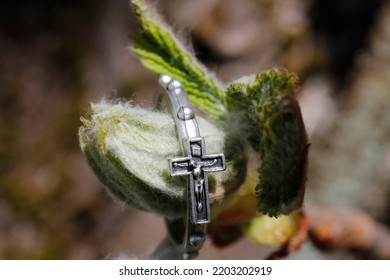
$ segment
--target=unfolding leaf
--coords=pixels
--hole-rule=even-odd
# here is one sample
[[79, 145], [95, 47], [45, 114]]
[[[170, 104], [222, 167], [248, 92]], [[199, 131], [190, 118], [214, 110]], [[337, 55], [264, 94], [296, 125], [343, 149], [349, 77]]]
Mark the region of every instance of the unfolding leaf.
[[205, 69], [176, 37], [170, 29], [158, 16], [148, 4], [146, 1], [138, 0], [132, 0], [136, 15], [140, 24], [140, 30], [135, 39], [134, 53], [139, 56], [145, 67], [157, 74], [168, 74], [174, 78], [180, 80], [188, 94], [193, 105], [201, 109], [208, 114], [208, 116], [215, 119], [219, 119], [223, 117], [226, 111], [223, 105], [223, 97], [224, 93], [222, 84]]
[[[104, 183], [110, 193], [117, 199], [136, 208], [155, 213], [168, 217], [176, 217], [186, 215], [186, 204], [184, 192], [187, 185], [184, 177], [170, 177], [168, 169], [168, 159], [181, 156], [181, 152], [172, 117], [168, 114], [140, 108], [129, 103], [112, 103], [104, 102], [91, 104], [89, 113], [86, 117], [82, 118], [83, 124], [79, 131], [79, 138], [81, 147], [98, 178]], [[199, 126], [206, 141], [206, 151], [210, 153], [225, 152], [227, 163], [227, 171], [209, 174], [210, 202], [217, 205], [227, 195], [240, 186], [244, 172], [234, 166], [246, 166], [241, 162], [235, 162], [245, 159], [241, 156], [228, 151], [232, 151], [225, 147], [226, 135], [224, 131], [202, 118], [198, 118]]]
[[298, 102], [295, 97], [297, 79], [293, 74], [283, 71], [270, 70], [254, 77], [251, 82], [235, 82], [228, 87], [226, 100], [229, 108], [237, 116], [238, 122], [246, 124], [243, 130], [249, 142], [259, 154], [262, 160], [259, 170], [259, 183], [256, 188], [257, 206], [258, 211], [271, 216], [278, 216], [282, 214], [288, 214], [292, 211], [302, 206], [306, 176], [306, 171], [308, 147], [308, 141]]

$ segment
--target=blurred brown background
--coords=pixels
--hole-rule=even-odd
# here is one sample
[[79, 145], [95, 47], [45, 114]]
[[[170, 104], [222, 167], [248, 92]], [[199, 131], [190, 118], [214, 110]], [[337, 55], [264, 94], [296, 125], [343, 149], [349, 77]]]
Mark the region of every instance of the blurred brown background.
[[[77, 130], [80, 125], [79, 117], [86, 111], [88, 102], [104, 98], [133, 98], [142, 106], [148, 106], [157, 89], [157, 78], [142, 67], [129, 50], [129, 41], [137, 25], [128, 0], [38, 1], [3, 1], [0, 13], [0, 259], [92, 259], [115, 258], [121, 255], [147, 257], [166, 234], [161, 218], [131, 209], [111, 199], [90, 169], [78, 146]], [[225, 0], [151, 1], [187, 44], [191, 44], [198, 58], [226, 82], [276, 66], [283, 67], [298, 74], [301, 80], [300, 100], [311, 143], [310, 163], [307, 197], [307, 212], [312, 204], [322, 205], [327, 209], [340, 209], [345, 215], [356, 210], [363, 212], [372, 223], [359, 225], [375, 228], [379, 222], [386, 243], [387, 226], [390, 222], [390, 97], [390, 35], [388, 19], [390, 12], [386, 1], [340, 0]], [[330, 251], [317, 248], [308, 240], [291, 258], [380, 258], [388, 255], [364, 254], [349, 244], [342, 224], [336, 224], [333, 233], [342, 233], [343, 243], [334, 243]], [[204, 259], [243, 259], [264, 258], [272, 249], [258, 247], [243, 239], [226, 248], [216, 248], [208, 241], [200, 257]], [[333, 225], [328, 228], [332, 234]]]

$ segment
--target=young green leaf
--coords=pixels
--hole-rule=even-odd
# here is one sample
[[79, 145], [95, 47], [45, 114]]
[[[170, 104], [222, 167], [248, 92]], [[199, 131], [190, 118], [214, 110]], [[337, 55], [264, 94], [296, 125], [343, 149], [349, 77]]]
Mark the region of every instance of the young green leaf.
[[299, 106], [295, 98], [297, 83], [296, 76], [284, 71], [270, 70], [255, 77], [253, 81], [247, 83], [239, 82], [233, 83], [228, 87], [226, 99], [228, 109], [238, 112], [238, 122], [247, 124], [244, 131], [249, 142], [255, 150], [259, 152], [262, 162], [258, 171], [260, 176], [259, 183], [256, 189], [257, 205], [258, 211], [271, 216], [278, 216], [282, 214], [288, 214], [292, 211], [302, 206], [306, 176], [306, 171], [308, 147], [307, 137]]
[[207, 71], [173, 34], [168, 26], [161, 21], [157, 14], [145, 0], [132, 0], [136, 15], [141, 29], [135, 37], [135, 45], [133, 48], [134, 53], [139, 56], [145, 67], [157, 74], [168, 74], [174, 78], [180, 80], [189, 96], [193, 105], [203, 110], [210, 117], [214, 119], [221, 119], [225, 113], [225, 108], [223, 105], [223, 88], [222, 84], [218, 82], [216, 78], [211, 75]]

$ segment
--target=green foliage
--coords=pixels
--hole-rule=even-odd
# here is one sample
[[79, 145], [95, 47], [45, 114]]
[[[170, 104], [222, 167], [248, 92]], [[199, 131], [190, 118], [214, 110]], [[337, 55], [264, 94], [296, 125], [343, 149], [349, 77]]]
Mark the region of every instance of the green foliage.
[[227, 135], [224, 149], [229, 154], [229, 163], [235, 170], [240, 169], [237, 165], [242, 156], [238, 157], [242, 153], [241, 144], [235, 148], [231, 143], [241, 143], [248, 142], [256, 152], [260, 155], [262, 162], [259, 170], [259, 183], [256, 188], [257, 210], [265, 214], [272, 216], [289, 213], [293, 210], [301, 207], [303, 200], [308, 146], [306, 133], [299, 106], [295, 98], [297, 79], [295, 75], [286, 71], [270, 70], [256, 76], [249, 81], [232, 82], [225, 91], [222, 85], [201, 66], [172, 33], [169, 27], [162, 22], [146, 1], [138, 0], [132, 0], [136, 15], [140, 24], [140, 30], [135, 38], [134, 53], [139, 56], [145, 67], [157, 74], [168, 74], [181, 81], [191, 100], [195, 106], [203, 110], [211, 119], [223, 121], [219, 124], [224, 124]]
[[[176, 136], [174, 121], [168, 113], [156, 112], [138, 107], [131, 104], [118, 102], [112, 103], [103, 101], [99, 103], [91, 103], [89, 113], [82, 119], [83, 125], [79, 130], [79, 139], [81, 148], [98, 178], [102, 181], [109, 192], [112, 196], [133, 207], [172, 218], [184, 216], [187, 210], [185, 200], [184, 192], [187, 180], [183, 176], [173, 177], [169, 175], [167, 159], [181, 156], [179, 141]], [[244, 161], [245, 157], [237, 153], [233, 154], [228, 151], [225, 155], [228, 162], [235, 164], [237, 168], [228, 167], [225, 172], [209, 176], [210, 198], [211, 205], [220, 204], [224, 197], [239, 187], [245, 174], [241, 169], [245, 165]], [[199, 117], [198, 123], [207, 144], [207, 150], [211, 153], [220, 152], [226, 140], [225, 133], [208, 121]], [[237, 143], [231, 143], [232, 146], [237, 147]]]
[[158, 19], [157, 15], [145, 1], [139, 0], [132, 0], [136, 15], [142, 28], [135, 38], [135, 45], [133, 49], [134, 53], [138, 55], [146, 68], [157, 74], [168, 74], [174, 78], [180, 80], [188, 94], [192, 103], [197, 107], [207, 113], [209, 117], [216, 119], [222, 118], [225, 113], [225, 108], [223, 105], [223, 87], [213, 78], [206, 71], [186, 49], [164, 23]]
[[259, 151], [262, 161], [259, 171], [260, 180], [256, 188], [257, 204], [258, 211], [273, 216], [289, 213], [293, 210], [301, 207], [304, 193], [308, 147], [306, 134], [299, 106], [295, 98], [295, 93], [297, 85], [296, 75], [283, 71], [270, 70], [255, 77], [254, 81], [247, 84], [241, 83], [232, 83], [228, 88], [226, 95], [229, 111], [238, 112], [233, 114], [239, 123], [245, 123], [245, 135], [255, 151]]

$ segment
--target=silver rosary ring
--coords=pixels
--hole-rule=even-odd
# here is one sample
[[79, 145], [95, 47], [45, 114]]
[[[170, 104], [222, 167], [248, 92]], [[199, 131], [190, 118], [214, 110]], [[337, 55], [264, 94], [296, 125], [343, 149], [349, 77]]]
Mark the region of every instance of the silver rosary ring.
[[201, 137], [197, 121], [190, 101], [180, 81], [173, 79], [168, 75], [162, 75], [159, 80], [160, 85], [164, 88], [169, 98], [171, 111], [174, 119], [183, 157], [171, 159], [169, 161], [170, 176], [187, 176], [187, 184], [185, 187], [185, 195], [187, 203], [186, 214], [185, 219], [166, 220], [166, 222], [171, 241], [178, 252], [185, 259], [192, 259], [197, 257], [199, 249], [202, 247], [205, 240], [206, 229], [207, 225], [210, 221], [211, 212], [210, 208], [208, 182], [208, 173], [213, 172], [222, 171], [226, 169], [225, 156], [221, 154], [206, 155], [205, 146], [205, 139]]

